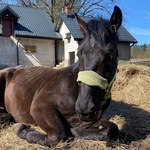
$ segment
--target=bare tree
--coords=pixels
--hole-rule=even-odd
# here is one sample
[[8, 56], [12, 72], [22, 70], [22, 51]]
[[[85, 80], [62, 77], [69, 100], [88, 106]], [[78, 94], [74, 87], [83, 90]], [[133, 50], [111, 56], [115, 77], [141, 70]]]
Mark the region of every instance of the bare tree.
[[56, 22], [58, 18], [58, 14], [63, 11], [64, 6], [69, 6], [72, 10], [72, 11], [81, 14], [79, 15], [88, 16], [99, 16], [101, 12], [109, 14], [113, 3], [114, 3], [118, 0], [17, 0], [19, 5], [25, 6], [27, 7], [40, 8], [45, 9], [50, 16], [54, 22]]
[[56, 22], [57, 18], [58, 18], [58, 14], [62, 11], [63, 4], [63, 0], [17, 0], [18, 4], [19, 5], [27, 7], [38, 8], [40, 8], [46, 10], [46, 11], [50, 16], [52, 19], [52, 21]]

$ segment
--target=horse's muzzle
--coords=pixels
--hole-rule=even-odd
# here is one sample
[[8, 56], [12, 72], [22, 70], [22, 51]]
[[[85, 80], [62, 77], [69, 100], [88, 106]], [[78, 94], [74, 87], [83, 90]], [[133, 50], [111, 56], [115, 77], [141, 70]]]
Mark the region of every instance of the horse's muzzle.
[[[99, 108], [100, 103], [99, 99], [95, 99], [91, 93], [92, 93], [91, 91], [91, 87], [88, 86], [84, 84], [82, 84], [82, 90], [79, 94], [77, 100], [75, 104], [75, 108], [78, 115], [79, 115], [80, 119], [84, 121], [89, 122], [96, 120], [99, 115], [100, 110], [100, 106]], [[98, 103], [94, 103], [97, 101], [98, 101]]]

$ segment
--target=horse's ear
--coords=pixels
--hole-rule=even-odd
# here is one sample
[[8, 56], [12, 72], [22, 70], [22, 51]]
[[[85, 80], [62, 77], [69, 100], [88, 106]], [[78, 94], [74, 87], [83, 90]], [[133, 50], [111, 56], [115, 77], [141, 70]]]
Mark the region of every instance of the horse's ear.
[[76, 13], [74, 14], [76, 19], [76, 20], [82, 31], [85, 31], [83, 32], [88, 33], [87, 25], [86, 22], [84, 22], [81, 18], [80, 19]]
[[117, 31], [120, 26], [122, 22], [122, 13], [121, 9], [117, 6], [116, 7], [115, 5], [114, 10], [110, 19], [111, 26], [114, 28], [115, 32]]

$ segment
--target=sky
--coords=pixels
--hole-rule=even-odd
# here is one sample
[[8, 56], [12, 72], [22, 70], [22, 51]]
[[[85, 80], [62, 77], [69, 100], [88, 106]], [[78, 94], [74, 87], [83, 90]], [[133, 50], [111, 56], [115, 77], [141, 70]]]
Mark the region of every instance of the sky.
[[134, 37], [138, 42], [138, 44], [150, 44], [150, 0], [118, 0], [117, 4], [116, 2], [115, 4], [121, 8], [123, 15], [123, 25]]
[[[123, 25], [134, 37], [138, 42], [138, 44], [150, 44], [150, 0], [116, 0], [118, 1], [114, 4], [120, 7], [122, 11], [123, 15]], [[13, 3], [17, 0], [7, 0], [8, 3]]]

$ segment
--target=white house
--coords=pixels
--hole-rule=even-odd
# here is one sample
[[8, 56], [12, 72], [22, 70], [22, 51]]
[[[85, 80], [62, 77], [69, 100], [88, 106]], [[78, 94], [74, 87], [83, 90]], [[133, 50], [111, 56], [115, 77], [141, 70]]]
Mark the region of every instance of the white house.
[[[59, 17], [60, 17], [58, 22], [57, 22], [55, 30], [59, 32], [62, 35], [64, 44], [64, 62], [65, 66], [69, 65], [73, 63], [77, 60], [77, 55], [76, 57], [77, 51], [77, 49], [81, 40], [83, 39], [83, 35], [73, 15], [69, 14], [69, 15], [65, 13], [61, 13]], [[132, 44], [137, 43], [137, 41], [122, 25], [117, 32], [119, 40], [118, 44], [119, 58], [120, 62], [125, 62], [130, 60], [130, 48]], [[86, 22], [93, 18], [89, 17], [80, 17]], [[57, 55], [58, 59], [61, 58], [62, 54], [59, 53], [61, 52], [57, 52]]]

